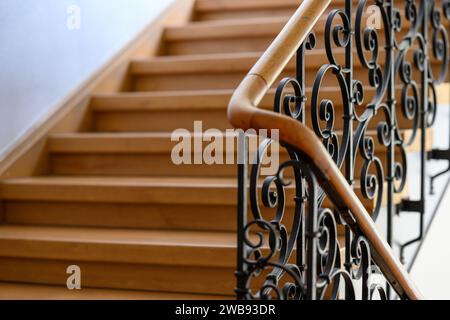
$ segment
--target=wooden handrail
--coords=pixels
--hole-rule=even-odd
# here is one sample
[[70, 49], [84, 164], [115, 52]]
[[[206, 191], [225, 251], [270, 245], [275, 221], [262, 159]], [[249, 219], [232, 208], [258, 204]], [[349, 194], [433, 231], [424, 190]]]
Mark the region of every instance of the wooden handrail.
[[332, 0], [304, 0], [300, 6], [281, 32], [243, 80], [233, 95], [228, 108], [228, 119], [233, 126], [244, 130], [255, 129], [279, 130], [279, 139], [296, 149], [309, 159], [311, 164], [320, 175], [319, 183], [327, 192], [333, 202], [343, 206], [351, 212], [358, 228], [370, 243], [374, 260], [390, 283], [400, 296], [414, 300], [424, 299], [403, 266], [396, 257], [387, 242], [382, 238], [369, 214], [348, 183], [314, 132], [300, 122], [281, 114], [256, 108], [279, 76], [313, 28], [317, 21], [325, 11]]

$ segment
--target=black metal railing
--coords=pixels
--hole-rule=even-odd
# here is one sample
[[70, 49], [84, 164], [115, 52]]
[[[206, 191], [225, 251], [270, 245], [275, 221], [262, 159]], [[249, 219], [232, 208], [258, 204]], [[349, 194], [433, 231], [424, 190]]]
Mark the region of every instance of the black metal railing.
[[[297, 51], [297, 74], [282, 80], [275, 93], [274, 112], [282, 113], [311, 127], [322, 142], [375, 221], [384, 214], [386, 218], [386, 239], [391, 246], [396, 231], [393, 224], [394, 215], [407, 211], [418, 212], [420, 217], [419, 236], [399, 246], [402, 259], [406, 247], [423, 238], [426, 192], [427, 159], [449, 159], [449, 150], [427, 150], [427, 132], [434, 123], [437, 111], [436, 86], [447, 80], [449, 66], [448, 29], [450, 17], [450, 1], [416, 0], [397, 1], [389, 0], [346, 0], [342, 8], [334, 3], [324, 19], [324, 27], [319, 25]], [[269, 138], [264, 140], [255, 155], [247, 156], [249, 135], [241, 134], [239, 143], [242, 160], [239, 169], [237, 296], [241, 299], [339, 299], [386, 299], [395, 297], [389, 290], [397, 284], [390, 279], [386, 280], [373, 260], [371, 245], [358, 229], [358, 225], [351, 225], [352, 213], [342, 209], [318, 183], [317, 172], [311, 168], [310, 161], [294, 148], [281, 142], [281, 163], [274, 174], [263, 176], [261, 170], [272, 145], [279, 142]], [[411, 201], [406, 195], [408, 161], [406, 155], [409, 147], [418, 142], [420, 146], [420, 197]], [[315, 57], [314, 52], [323, 52], [328, 62], [314, 71], [307, 60]], [[379, 19], [375, 25], [368, 25], [368, 19]], [[375, 16], [368, 16], [368, 12], [375, 12]]]

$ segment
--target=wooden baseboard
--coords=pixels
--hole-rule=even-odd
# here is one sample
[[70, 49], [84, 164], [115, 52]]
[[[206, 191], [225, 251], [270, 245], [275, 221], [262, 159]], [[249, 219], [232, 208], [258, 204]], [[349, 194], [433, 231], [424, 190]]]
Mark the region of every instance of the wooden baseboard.
[[166, 27], [183, 24], [191, 19], [195, 0], [176, 0], [157, 20], [153, 21], [142, 30], [128, 45], [105, 64], [91, 77], [75, 90], [63, 101], [51, 109], [39, 122], [34, 125], [19, 139], [0, 156], [0, 179], [45, 174], [49, 171], [46, 140], [49, 134], [65, 132], [76, 132], [89, 130], [92, 124], [89, 108], [91, 94], [119, 92], [127, 88], [130, 60], [155, 56], [160, 53], [163, 32]]

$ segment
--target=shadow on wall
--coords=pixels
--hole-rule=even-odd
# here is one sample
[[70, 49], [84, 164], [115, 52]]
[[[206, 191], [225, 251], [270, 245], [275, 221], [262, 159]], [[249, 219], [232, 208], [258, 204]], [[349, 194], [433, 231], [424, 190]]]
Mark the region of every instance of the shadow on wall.
[[94, 73], [148, 24], [152, 20], [160, 14], [174, 0], [107, 0], [50, 0], [40, 1], [18, 0], [2, 0], [0, 4], [0, 37], [2, 44], [0, 55], [1, 72], [0, 77], [0, 154], [55, 105], [62, 100]]
[[[450, 300], [450, 279], [445, 276], [445, 272], [446, 266], [450, 265], [450, 251], [447, 246], [450, 242], [450, 235], [448, 231], [450, 224], [450, 217], [448, 209], [450, 206], [450, 188], [448, 188], [444, 196], [434, 219], [412, 270], [411, 275], [426, 299], [439, 300]], [[448, 174], [441, 179], [446, 180], [450, 178]], [[438, 272], [440, 268], [443, 272]]]

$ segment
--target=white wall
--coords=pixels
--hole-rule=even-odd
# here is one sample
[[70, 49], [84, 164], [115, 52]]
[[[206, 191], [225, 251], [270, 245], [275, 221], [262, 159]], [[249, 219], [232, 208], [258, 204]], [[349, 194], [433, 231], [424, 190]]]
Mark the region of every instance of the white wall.
[[[450, 189], [447, 189], [435, 218], [432, 223], [428, 234], [425, 239], [416, 261], [411, 271], [412, 278], [416, 283], [419, 289], [427, 300], [450, 300], [450, 280], [447, 275], [448, 267], [450, 263], [450, 251], [449, 247], [450, 241], [450, 235], [448, 230], [450, 225], [450, 217], [449, 213], [450, 201]], [[448, 182], [448, 176], [441, 178]]]
[[[64, 98], [104, 64], [153, 19], [161, 13], [174, 0], [0, 0], [0, 154], [34, 123], [56, 104]], [[73, 4], [80, 8], [81, 28], [72, 30], [67, 27], [68, 18], [74, 17], [66, 11]]]
[[[415, 262], [411, 270], [411, 276], [426, 299], [431, 299], [450, 300], [450, 279], [446, 276], [446, 272], [450, 263], [450, 235], [449, 231], [450, 223], [450, 188], [445, 190], [450, 178], [448, 173], [435, 180], [435, 195], [432, 196], [427, 193], [426, 203], [425, 226], [431, 224]], [[441, 149], [446, 149], [449, 145], [449, 140], [448, 135], [449, 131], [450, 105], [443, 104], [438, 106], [437, 120], [433, 128], [434, 132], [434, 148]], [[427, 175], [431, 176], [448, 168], [448, 161], [435, 161], [433, 160], [428, 162]], [[417, 236], [418, 218], [416, 214], [414, 219], [410, 221], [403, 219], [401, 227], [404, 229], [416, 230], [414, 235], [410, 234], [408, 239], [411, 239], [413, 235]], [[412, 162], [411, 170], [416, 176], [419, 169], [418, 154], [415, 162]], [[417, 184], [411, 184], [411, 191], [415, 192], [417, 200], [418, 189]], [[432, 215], [436, 208], [437, 210], [433, 220]], [[429, 190], [429, 181], [427, 178], [427, 190]], [[415, 245], [413, 250], [417, 250], [417, 245]], [[438, 88], [438, 90], [446, 90], [443, 88]], [[442, 195], [442, 201], [440, 201]]]

